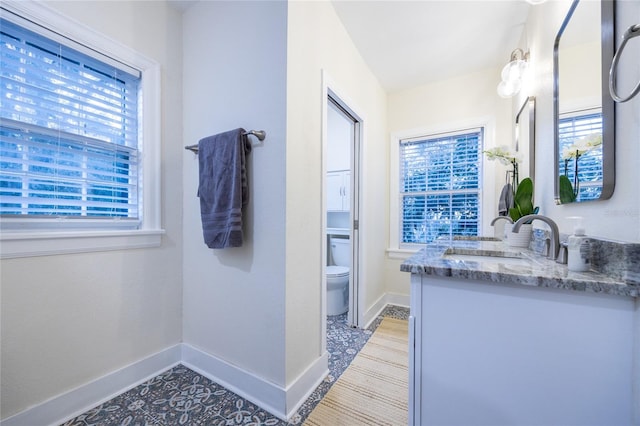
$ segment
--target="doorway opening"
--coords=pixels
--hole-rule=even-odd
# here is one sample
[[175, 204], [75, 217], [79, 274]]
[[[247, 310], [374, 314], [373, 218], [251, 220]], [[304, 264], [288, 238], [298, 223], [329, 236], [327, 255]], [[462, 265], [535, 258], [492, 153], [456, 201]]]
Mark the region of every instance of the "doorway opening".
[[325, 208], [326, 238], [324, 287], [326, 312], [326, 316], [345, 315], [348, 326], [358, 327], [360, 322], [359, 241], [359, 201], [360, 197], [359, 184], [361, 129], [362, 123], [357, 114], [331, 89], [327, 88], [326, 104], [325, 147], [324, 177], [325, 181]]

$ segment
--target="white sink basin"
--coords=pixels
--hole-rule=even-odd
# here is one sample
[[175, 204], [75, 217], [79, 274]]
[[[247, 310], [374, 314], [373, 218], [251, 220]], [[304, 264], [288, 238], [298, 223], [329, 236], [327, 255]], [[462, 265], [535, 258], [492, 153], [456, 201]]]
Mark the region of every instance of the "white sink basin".
[[528, 257], [523, 255], [521, 251], [515, 251], [507, 249], [479, 249], [460, 247], [450, 247], [444, 253], [442, 258], [451, 261], [461, 261], [468, 262], [487, 263], [508, 265], [531, 266], [533, 260]]
[[456, 261], [476, 262], [485, 263], [504, 264], [509, 265], [530, 266], [532, 261], [526, 258], [506, 256], [486, 255], [463, 254], [455, 253], [444, 254], [442, 259]]
[[502, 241], [499, 239], [494, 237], [484, 236], [455, 236], [454, 235], [453, 240], [460, 241], [494, 241], [492, 242]]

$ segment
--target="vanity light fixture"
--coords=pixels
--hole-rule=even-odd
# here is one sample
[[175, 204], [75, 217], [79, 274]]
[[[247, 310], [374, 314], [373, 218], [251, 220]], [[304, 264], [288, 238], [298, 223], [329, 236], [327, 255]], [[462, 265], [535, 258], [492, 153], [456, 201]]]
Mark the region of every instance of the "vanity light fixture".
[[498, 85], [497, 90], [499, 97], [508, 98], [512, 97], [518, 93], [522, 86], [522, 80], [525, 72], [528, 66], [529, 54], [528, 50], [526, 54], [521, 48], [517, 48], [511, 52], [510, 61], [503, 68], [501, 74], [502, 81]]
[[536, 5], [539, 4], [546, 2], [546, 0], [526, 0], [526, 2], [532, 5]]

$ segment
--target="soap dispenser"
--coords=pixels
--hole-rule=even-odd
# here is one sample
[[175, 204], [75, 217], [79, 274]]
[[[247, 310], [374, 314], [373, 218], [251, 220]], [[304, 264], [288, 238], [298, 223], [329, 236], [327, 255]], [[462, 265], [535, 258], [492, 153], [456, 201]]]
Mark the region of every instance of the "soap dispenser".
[[582, 272], [590, 270], [591, 247], [589, 238], [585, 236], [585, 230], [582, 224], [582, 217], [570, 217], [569, 219], [575, 220], [574, 230], [573, 235], [568, 237], [568, 256], [567, 265], [569, 270], [572, 271]]

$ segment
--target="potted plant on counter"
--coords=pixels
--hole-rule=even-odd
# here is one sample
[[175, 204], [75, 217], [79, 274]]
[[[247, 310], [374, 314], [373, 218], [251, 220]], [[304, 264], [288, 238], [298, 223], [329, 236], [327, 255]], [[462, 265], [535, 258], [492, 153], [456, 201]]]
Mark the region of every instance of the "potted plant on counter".
[[[483, 151], [489, 160], [497, 160], [502, 164], [509, 167], [507, 171], [507, 181], [502, 191], [498, 208], [498, 214], [504, 216], [509, 216], [515, 222], [522, 217], [531, 214], [536, 214], [540, 208], [533, 206], [533, 182], [531, 178], [527, 177], [520, 182], [518, 178], [519, 164], [521, 161], [521, 155], [505, 146], [500, 146]], [[518, 247], [528, 247], [530, 241], [532, 229], [531, 221], [521, 227], [518, 233], [513, 233], [508, 225], [505, 228], [505, 236], [508, 244]]]
[[[514, 222], [525, 216], [532, 214], [537, 214], [539, 207], [533, 207], [533, 181], [528, 177], [520, 181], [515, 192], [513, 200], [513, 206], [509, 210], [509, 215]], [[506, 239], [509, 245], [517, 247], [528, 247], [530, 241], [532, 230], [532, 221], [526, 221], [521, 227], [518, 233], [513, 233], [510, 229], [506, 234]]]

